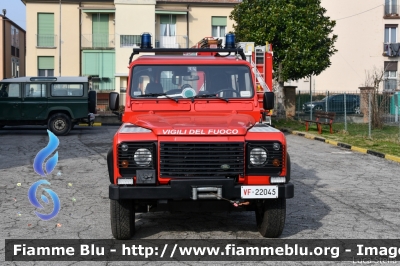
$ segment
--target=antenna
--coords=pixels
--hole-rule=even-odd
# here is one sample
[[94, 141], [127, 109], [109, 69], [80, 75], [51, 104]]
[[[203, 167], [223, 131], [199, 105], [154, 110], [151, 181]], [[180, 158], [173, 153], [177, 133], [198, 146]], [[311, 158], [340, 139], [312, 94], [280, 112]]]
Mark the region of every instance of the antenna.
[[2, 11], [4, 16], [6, 16], [6, 11], [7, 13], [6, 9], [3, 9]]

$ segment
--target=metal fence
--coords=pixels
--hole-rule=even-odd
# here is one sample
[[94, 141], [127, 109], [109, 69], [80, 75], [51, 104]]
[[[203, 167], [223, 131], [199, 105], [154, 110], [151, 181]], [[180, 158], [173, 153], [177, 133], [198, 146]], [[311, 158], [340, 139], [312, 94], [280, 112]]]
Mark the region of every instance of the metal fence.
[[82, 34], [81, 37], [81, 47], [84, 48], [115, 48], [115, 44], [114, 35], [108, 34]]
[[296, 119], [301, 120], [316, 120], [315, 111], [335, 112], [336, 116], [334, 122], [343, 124], [343, 129], [347, 131], [347, 127], [349, 123], [356, 124], [368, 124], [370, 130], [373, 117], [374, 111], [382, 122], [387, 125], [400, 125], [400, 91], [395, 91], [381, 92], [374, 94], [372, 90], [359, 92], [343, 92], [317, 91], [311, 94], [309, 92], [299, 91], [296, 92], [295, 107]]
[[172, 36], [156, 36], [155, 41], [155, 47], [158, 48], [188, 48], [188, 37], [185, 35], [176, 35]]

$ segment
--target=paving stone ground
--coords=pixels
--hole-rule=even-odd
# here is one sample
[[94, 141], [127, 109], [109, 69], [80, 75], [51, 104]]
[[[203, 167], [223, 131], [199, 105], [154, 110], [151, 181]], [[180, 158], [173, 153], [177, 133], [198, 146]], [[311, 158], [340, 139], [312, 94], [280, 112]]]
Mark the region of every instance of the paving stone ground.
[[[112, 239], [110, 226], [108, 190], [109, 183], [105, 158], [113, 137], [118, 127], [78, 127], [67, 136], [61, 137], [58, 149], [59, 161], [54, 171], [48, 176], [43, 178], [34, 172], [32, 165], [37, 152], [47, 145], [48, 137], [45, 127], [6, 127], [0, 131], [0, 240], [0, 265], [15, 265], [132, 265], [133, 262], [20, 262], [11, 263], [4, 261], [4, 239], [32, 238], [43, 239]], [[287, 200], [287, 216], [285, 228], [281, 238], [286, 239], [400, 239], [400, 197], [398, 191], [400, 184], [400, 164], [376, 157], [339, 148], [328, 144], [294, 135], [287, 135], [288, 147], [292, 162], [292, 181], [295, 186], [295, 198]], [[163, 213], [136, 214], [136, 234], [134, 239], [239, 239], [262, 239], [256, 228], [254, 214], [249, 212], [235, 213]], [[49, 221], [43, 221], [37, 218], [27, 196], [28, 188], [39, 179], [45, 179], [51, 183], [50, 188], [58, 194], [61, 204], [61, 209], [57, 217]], [[200, 264], [193, 262], [181, 263], [175, 262], [152, 262], [151, 265], [195, 265]], [[338, 265], [338, 263], [304, 262], [289, 263], [295, 265]], [[218, 262], [213, 265], [232, 265], [232, 262]], [[252, 265], [256, 263], [237, 263], [243, 265]], [[275, 263], [266, 262], [262, 264], [274, 265]]]

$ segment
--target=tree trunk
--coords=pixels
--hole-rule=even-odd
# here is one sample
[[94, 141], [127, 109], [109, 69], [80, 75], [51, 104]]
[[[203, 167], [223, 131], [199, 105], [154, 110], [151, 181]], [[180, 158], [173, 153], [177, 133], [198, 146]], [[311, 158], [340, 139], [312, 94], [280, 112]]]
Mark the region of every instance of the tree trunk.
[[[375, 87], [372, 97], [372, 128], [375, 129], [382, 129], [383, 125], [382, 117], [381, 115], [378, 97], [379, 96], [378, 89], [379, 91], [379, 87]], [[378, 85], [375, 86], [379, 86], [379, 83]]]

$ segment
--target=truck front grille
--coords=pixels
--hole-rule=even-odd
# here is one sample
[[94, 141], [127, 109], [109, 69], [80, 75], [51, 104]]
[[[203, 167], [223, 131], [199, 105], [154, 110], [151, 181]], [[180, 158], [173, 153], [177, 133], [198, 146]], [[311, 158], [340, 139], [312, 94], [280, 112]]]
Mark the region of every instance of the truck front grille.
[[162, 142], [160, 145], [160, 177], [163, 178], [169, 177], [178, 178], [215, 178], [236, 177], [244, 174], [244, 143], [174, 143]]

